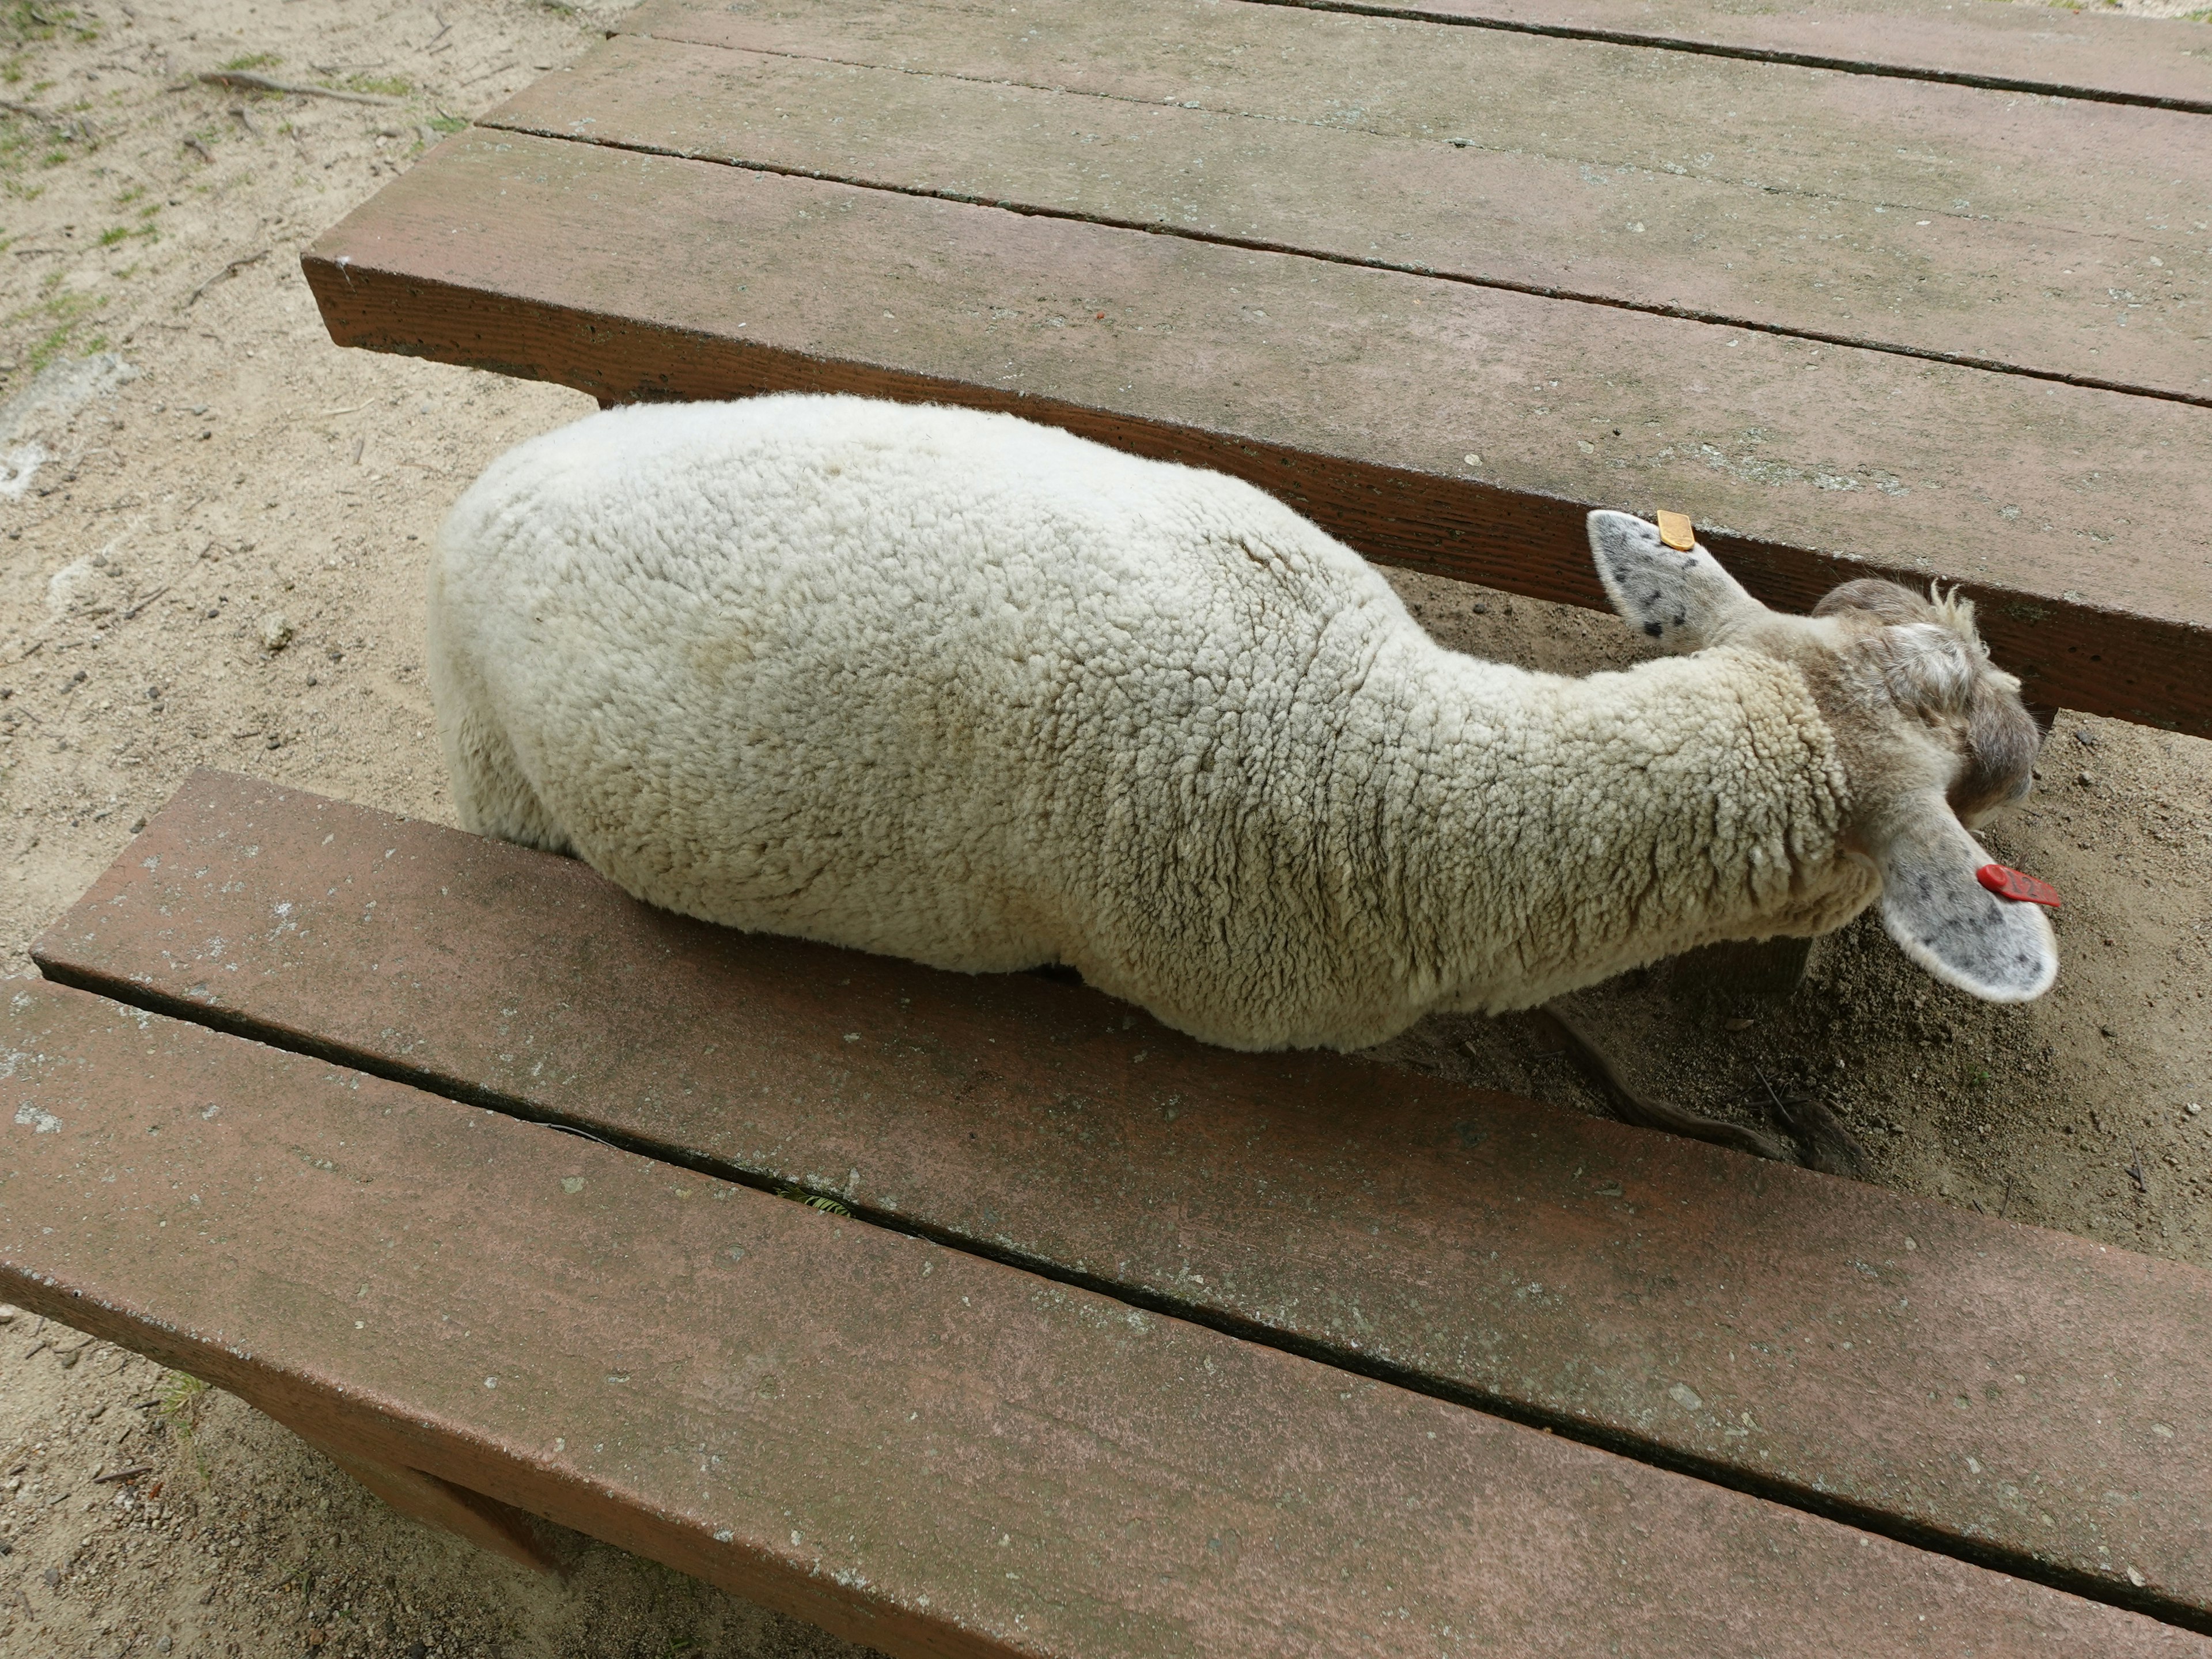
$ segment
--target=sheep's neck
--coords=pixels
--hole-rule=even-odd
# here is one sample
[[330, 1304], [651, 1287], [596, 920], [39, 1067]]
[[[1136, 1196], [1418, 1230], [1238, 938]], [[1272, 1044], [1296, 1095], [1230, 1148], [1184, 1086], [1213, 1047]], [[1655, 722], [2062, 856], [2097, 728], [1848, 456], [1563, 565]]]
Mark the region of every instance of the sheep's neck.
[[1405, 794], [1398, 821], [1412, 824], [1430, 867], [1398, 888], [1416, 908], [1404, 918], [1416, 977], [1433, 974], [1446, 1002], [1493, 1010], [1523, 1006], [1713, 940], [1826, 931], [1862, 907], [1871, 890], [1838, 845], [1849, 802], [1831, 731], [1797, 671], [1771, 658], [1718, 650], [1578, 680], [1525, 674], [1453, 658], [1433, 677], [1435, 750], [1415, 769], [1389, 769]]

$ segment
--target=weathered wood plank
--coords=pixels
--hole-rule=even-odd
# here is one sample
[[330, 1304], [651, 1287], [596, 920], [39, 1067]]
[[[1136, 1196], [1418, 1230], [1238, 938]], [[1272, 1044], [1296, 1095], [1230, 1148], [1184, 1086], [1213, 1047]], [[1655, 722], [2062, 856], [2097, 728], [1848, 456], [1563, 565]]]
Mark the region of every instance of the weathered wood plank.
[[[2200, 293], [2212, 204], [2212, 164], [2200, 115], [1990, 93], [1978, 89], [1239, 0], [1033, 0], [1012, 10], [986, 0], [929, 0], [860, 14], [769, 0], [649, 0], [623, 26], [658, 38], [1137, 100], [1537, 157], [1592, 170], [1574, 194], [1620, 189], [1644, 173], [1905, 216], [1874, 254], [1920, 268], [1917, 219], [2011, 219], [2029, 228], [2112, 233], [2118, 240], [2094, 270], [2039, 264], [2025, 295], [2069, 290], [2091, 304], [2113, 289], [2134, 294]], [[1849, 243], [1816, 243], [1802, 251], [1815, 263], [1841, 263]], [[1723, 245], [1735, 231], [1724, 220], [1704, 227]]]
[[2180, 21], [1972, 0], [1947, 0], [1939, 7], [1917, 0], [1802, 0], [1741, 7], [1693, 0], [1272, 0], [1282, 3], [1598, 38], [1674, 49], [1739, 54], [1753, 59], [1826, 64], [1859, 73], [1891, 74], [2087, 99], [2212, 111], [2212, 63], [2195, 25]]
[[0, 1015], [19, 1111], [0, 1133], [0, 1295], [253, 1397], [392, 1465], [448, 1471], [468, 1488], [556, 1519], [896, 1654], [1167, 1656], [1629, 1652], [1686, 1656], [1920, 1653], [2207, 1655], [2204, 1638], [935, 1246], [313, 1061], [50, 986], [24, 986]]
[[1174, 1311], [1846, 1516], [1869, 1519], [2203, 1625], [2212, 1622], [2211, 1273], [1335, 1055], [1237, 1055], [1194, 1044], [1093, 992], [1024, 975], [970, 977], [690, 922], [636, 905], [578, 864], [224, 775], [198, 773], [34, 953], [50, 975], [731, 1172], [836, 1195], [874, 1215]]
[[[2212, 340], [2204, 329], [2212, 268], [2185, 231], [2138, 237], [2143, 216], [2106, 173], [2093, 192], [2069, 132], [2011, 136], [2002, 169], [2011, 199], [1990, 215], [1898, 207], [1906, 179], [1874, 178], [1854, 197], [1532, 152], [1142, 101], [1095, 83], [1091, 95], [969, 77], [988, 63], [1006, 14], [948, 19], [979, 40], [961, 73], [924, 73], [619, 35], [483, 118], [485, 125], [1259, 246], [1918, 354], [2212, 403]], [[1487, 123], [1533, 138], [1541, 123], [1565, 123], [1579, 154], [1609, 148], [1591, 129], [1623, 115], [1603, 86], [1564, 111], [1551, 91], [1443, 64], [1436, 96], [1484, 106]], [[1802, 88], [1752, 85], [1729, 91], [1729, 100], [1805, 118]], [[1276, 81], [1312, 97], [1312, 65], [1272, 62], [1254, 106], [1278, 103]], [[2212, 143], [2179, 149], [2168, 169], [2203, 173], [2212, 202]], [[2133, 118], [2195, 135], [2193, 118], [2144, 113]], [[1997, 148], [1978, 124], [1965, 124], [1977, 150]], [[1662, 84], [1648, 96], [1672, 106], [1677, 94]]]
[[323, 238], [303, 260], [328, 327], [339, 343], [434, 357], [572, 385], [605, 398], [730, 396], [797, 387], [1008, 408], [1119, 446], [1248, 476], [1370, 556], [1576, 604], [1601, 604], [1580, 523], [1599, 480], [1606, 505], [1685, 507], [1753, 592], [1802, 610], [1838, 580], [1869, 571], [1958, 580], [1984, 604], [1984, 635], [2038, 702], [2212, 732], [2212, 597], [2197, 458], [2212, 448], [2212, 410], [1383, 271], [521, 135], [460, 134]]

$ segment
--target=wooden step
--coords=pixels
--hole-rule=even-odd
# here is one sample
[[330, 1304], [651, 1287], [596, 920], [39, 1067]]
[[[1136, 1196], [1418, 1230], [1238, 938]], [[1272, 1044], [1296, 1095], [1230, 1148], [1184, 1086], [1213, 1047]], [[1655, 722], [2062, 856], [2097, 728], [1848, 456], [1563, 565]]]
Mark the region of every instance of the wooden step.
[[230, 1389], [379, 1465], [434, 1473], [897, 1655], [1801, 1655], [1904, 1653], [2208, 1655], [2205, 1638], [858, 1222], [64, 988], [25, 983], [0, 1014], [13, 1115], [0, 1120], [0, 1296]]
[[974, 977], [694, 923], [637, 905], [580, 864], [223, 774], [199, 772], [33, 952], [48, 975], [517, 1113], [564, 1122], [695, 1169], [836, 1197], [867, 1215], [1152, 1308], [1541, 1425], [2192, 1624], [2212, 1628], [2212, 1273], [1339, 1055], [1237, 1055], [1193, 1043], [1090, 990], [1025, 975]]
[[[1964, 580], [1998, 658], [2040, 702], [2212, 732], [2212, 682], [2197, 670], [2212, 643], [2212, 577], [2195, 554], [2202, 486], [2193, 459], [2212, 447], [2212, 409], [1409, 274], [516, 133], [459, 134], [316, 244], [303, 262], [334, 339], [570, 384], [606, 398], [731, 396], [793, 387], [1009, 408], [1123, 447], [1248, 476], [1370, 556], [1573, 604], [1601, 604], [1581, 526], [1596, 483], [1612, 506], [1686, 506], [1714, 549], [1762, 599], [1803, 610], [1839, 579], [1869, 571]], [[659, 250], [641, 281], [638, 249]]]

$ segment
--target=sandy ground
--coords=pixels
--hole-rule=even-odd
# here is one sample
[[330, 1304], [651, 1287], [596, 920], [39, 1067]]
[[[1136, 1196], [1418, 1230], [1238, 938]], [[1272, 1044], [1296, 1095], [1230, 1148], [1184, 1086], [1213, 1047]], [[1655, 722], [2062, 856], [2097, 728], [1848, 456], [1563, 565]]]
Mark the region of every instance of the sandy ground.
[[[461, 0], [410, 5], [308, 0], [102, 0], [73, 8], [9, 0], [0, 13], [0, 973], [28, 973], [27, 943], [90, 883], [192, 765], [216, 764], [438, 820], [449, 817], [422, 676], [420, 541], [475, 471], [511, 442], [587, 410], [579, 394], [329, 346], [297, 269], [298, 251], [450, 126], [578, 52], [617, 5]], [[2212, 1264], [2212, 744], [2066, 714], [2045, 753], [2038, 795], [1989, 838], [1997, 855], [2058, 885], [2065, 969], [2053, 994], [2026, 1010], [1979, 1006], [1913, 971], [1867, 921], [1823, 943], [1808, 986], [1789, 1001], [1714, 995], [1662, 969], [1587, 997], [1632, 1055], [1667, 1056], [1641, 1079], [1688, 1105], [1761, 1120], [1765, 1083], [1818, 1092], [1871, 1149], [1873, 1180], [2148, 1252]], [[0, 1311], [0, 1654], [809, 1656], [854, 1650], [647, 1563], [570, 1534], [556, 1540], [569, 1577], [540, 1580], [396, 1517], [288, 1433], [237, 1401], [29, 1316]], [[1611, 619], [1408, 577], [1401, 587], [1448, 643], [1544, 666], [1582, 671], [1633, 654]], [[1386, 1059], [1590, 1109], [1598, 1105], [1540, 1020], [1435, 1020], [1392, 1046]], [[189, 72], [267, 56], [263, 72], [398, 94], [392, 106], [169, 88]]]

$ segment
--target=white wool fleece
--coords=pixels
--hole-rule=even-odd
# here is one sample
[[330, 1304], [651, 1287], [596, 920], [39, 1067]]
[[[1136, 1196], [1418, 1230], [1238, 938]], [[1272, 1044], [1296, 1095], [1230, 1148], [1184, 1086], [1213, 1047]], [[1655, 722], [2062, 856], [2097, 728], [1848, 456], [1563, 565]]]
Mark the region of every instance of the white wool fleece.
[[1223, 475], [1139, 459], [1008, 416], [790, 394], [731, 404], [618, 408], [526, 443], [497, 461], [460, 501], [440, 533], [430, 577], [430, 675], [461, 821], [469, 829], [574, 853], [644, 901], [707, 920], [983, 972], [1058, 963], [1197, 1037], [1237, 1048], [1361, 1047], [1388, 1038], [1431, 1010], [1518, 1008], [1711, 939], [1825, 932], [1873, 898], [1877, 878], [1837, 846], [1849, 803], [1832, 738], [1796, 668], [1726, 647], [1577, 681], [1472, 659], [1437, 646], [1365, 562], [1268, 495]]

